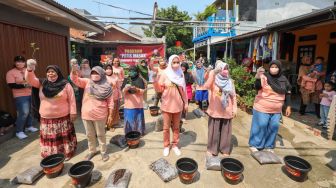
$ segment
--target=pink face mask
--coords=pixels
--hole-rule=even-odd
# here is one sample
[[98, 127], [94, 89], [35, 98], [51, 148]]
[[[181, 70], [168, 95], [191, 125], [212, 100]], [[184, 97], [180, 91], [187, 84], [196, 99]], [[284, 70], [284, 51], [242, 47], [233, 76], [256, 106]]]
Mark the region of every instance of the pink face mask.
[[224, 77], [228, 77], [229, 73], [229, 71], [227, 70], [222, 70], [221, 75]]
[[110, 69], [106, 69], [108, 70], [105, 70], [106, 75], [110, 75], [108, 76], [112, 75], [112, 70]]
[[96, 82], [100, 81], [101, 79], [100, 75], [91, 75], [91, 79]]

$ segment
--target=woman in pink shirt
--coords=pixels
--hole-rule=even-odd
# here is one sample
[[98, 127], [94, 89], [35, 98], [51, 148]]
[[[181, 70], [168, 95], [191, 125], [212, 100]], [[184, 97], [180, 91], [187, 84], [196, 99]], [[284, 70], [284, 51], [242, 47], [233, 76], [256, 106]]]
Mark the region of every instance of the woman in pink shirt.
[[[162, 59], [162, 58], [158, 60], [159, 64], [159, 66], [157, 67], [154, 66], [154, 61], [151, 61], [149, 64], [149, 68], [154, 72], [153, 76], [152, 80], [153, 78], [153, 83], [157, 82], [160, 78], [161, 74], [163, 73], [167, 66], [167, 64], [164, 59]], [[158, 106], [159, 100], [161, 99], [162, 93], [158, 91], [154, 88], [156, 92], [154, 103], [154, 106]]]
[[124, 95], [124, 110], [125, 134], [126, 134], [131, 131], [136, 131], [140, 132], [142, 136], [145, 134], [145, 125], [143, 99], [143, 95], [146, 88], [146, 84], [144, 79], [140, 77], [139, 69], [135, 66], [131, 66], [129, 69], [129, 78], [125, 79], [122, 87], [122, 91]]
[[154, 82], [154, 86], [158, 92], [162, 92], [162, 103], [161, 108], [163, 119], [163, 132], [164, 146], [163, 155], [168, 157], [170, 149], [170, 128], [172, 128], [173, 134], [172, 149], [178, 157], [181, 153], [178, 147], [179, 137], [179, 127], [181, 118], [181, 114], [183, 110], [187, 111], [188, 105], [187, 97], [186, 92], [186, 86], [183, 72], [181, 68], [179, 57], [176, 55], [172, 55], [169, 59], [168, 65], [164, 72], [160, 77], [159, 82]]
[[114, 58], [113, 63], [113, 75], [117, 76], [119, 80], [120, 86], [122, 82], [123, 84], [123, 81], [125, 77], [124, 73], [124, 69], [120, 66], [120, 62], [119, 58]]
[[266, 151], [273, 152], [273, 148], [275, 147], [275, 141], [278, 131], [280, 123], [282, 108], [285, 102], [287, 107], [285, 116], [290, 116], [291, 112], [290, 102], [291, 86], [289, 82], [286, 77], [282, 73], [282, 69], [281, 62], [277, 60], [272, 60], [269, 65], [269, 72], [263, 73], [263, 69], [259, 68], [256, 75], [256, 81], [255, 85], [258, 92], [254, 102], [253, 110], [252, 127], [251, 125], [249, 144], [251, 152], [265, 149]]
[[112, 124], [108, 125], [107, 124], [107, 129], [111, 130], [112, 132], [116, 129], [112, 127], [119, 125], [120, 120], [119, 113], [119, 100], [121, 93], [120, 89], [120, 85], [118, 79], [119, 78], [114, 75], [113, 74], [113, 68], [111, 64], [105, 64], [104, 67], [107, 79], [110, 84], [111, 84], [113, 92], [113, 96], [114, 106], [112, 116]]
[[112, 123], [113, 113], [113, 105], [114, 107], [112, 92], [112, 88], [110, 84], [107, 80], [106, 75], [104, 69], [98, 66], [92, 68], [90, 79], [84, 78], [80, 78], [78, 75], [78, 67], [72, 66], [73, 68], [70, 77], [74, 84], [81, 88], [84, 88], [84, 92], [82, 104], [82, 117], [83, 123], [85, 128], [88, 141], [89, 153], [86, 155], [85, 160], [90, 160], [99, 153], [96, 150], [96, 137], [97, 137], [100, 147], [101, 156], [103, 161], [107, 161], [109, 157], [107, 153], [106, 142], [105, 128], [106, 124], [109, 125]]
[[17, 118], [15, 123], [16, 127], [16, 136], [20, 139], [28, 138], [24, 131], [25, 127], [27, 127], [27, 130], [31, 132], [35, 132], [39, 130], [32, 126], [31, 107], [31, 92], [32, 94], [31, 86], [27, 82], [24, 77], [26, 62], [25, 58], [22, 56], [16, 56], [14, 59], [14, 68], [7, 72], [6, 77], [7, 84], [12, 90], [13, 96], [15, 100], [15, 104], [17, 113]]
[[225, 62], [219, 61], [216, 65], [216, 69], [209, 73], [209, 78], [204, 85], [204, 89], [205, 88], [209, 90], [209, 106], [207, 112], [209, 116], [208, 127], [208, 139], [207, 154], [210, 156], [217, 156], [219, 152], [223, 154], [223, 156], [229, 156], [231, 152], [232, 123], [232, 119], [236, 116], [237, 110], [237, 104], [235, 88], [233, 81], [230, 79], [228, 66]]
[[73, 89], [68, 81], [63, 76], [58, 66], [56, 65], [49, 65], [46, 70], [46, 79], [37, 79], [34, 73], [36, 64], [35, 60], [31, 59], [27, 61], [28, 66], [26, 73], [26, 80], [35, 88], [39, 88], [39, 96], [40, 102], [34, 104], [41, 104], [34, 107], [39, 109], [40, 117], [40, 136], [41, 156], [44, 158], [52, 154], [63, 153], [66, 157], [67, 160], [74, 156], [77, 146], [77, 142], [74, 124], [76, 117], [76, 102]]

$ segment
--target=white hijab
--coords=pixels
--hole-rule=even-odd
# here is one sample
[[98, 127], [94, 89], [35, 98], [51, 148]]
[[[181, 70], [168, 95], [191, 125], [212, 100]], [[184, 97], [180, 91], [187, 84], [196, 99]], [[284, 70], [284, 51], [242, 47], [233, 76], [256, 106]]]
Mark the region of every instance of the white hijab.
[[179, 58], [179, 56], [177, 55], [171, 55], [169, 58], [168, 65], [166, 69], [165, 68], [165, 73], [170, 81], [183, 88], [185, 92], [185, 88], [186, 86], [183, 71], [182, 72], [181, 66], [176, 70], [175, 71], [172, 67], [172, 63], [174, 59], [175, 58]]

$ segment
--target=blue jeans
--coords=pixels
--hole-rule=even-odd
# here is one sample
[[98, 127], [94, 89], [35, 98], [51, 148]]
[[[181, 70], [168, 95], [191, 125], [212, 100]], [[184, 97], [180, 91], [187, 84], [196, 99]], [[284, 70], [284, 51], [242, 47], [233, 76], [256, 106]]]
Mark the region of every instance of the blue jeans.
[[251, 126], [249, 142], [249, 146], [254, 147], [258, 149], [273, 149], [275, 146], [275, 141], [278, 131], [280, 123], [281, 114], [280, 113], [274, 114], [263, 113], [253, 109], [252, 126]]
[[328, 113], [329, 113], [330, 106], [320, 105], [320, 118], [321, 116], [320, 122], [324, 124], [325, 126], [327, 122]]
[[17, 113], [16, 126], [16, 132], [23, 132], [24, 130], [25, 125], [28, 125], [25, 127], [31, 127], [32, 125], [32, 118], [30, 114], [31, 104], [31, 96], [25, 96], [21, 97], [16, 97], [15, 100], [16, 109]]

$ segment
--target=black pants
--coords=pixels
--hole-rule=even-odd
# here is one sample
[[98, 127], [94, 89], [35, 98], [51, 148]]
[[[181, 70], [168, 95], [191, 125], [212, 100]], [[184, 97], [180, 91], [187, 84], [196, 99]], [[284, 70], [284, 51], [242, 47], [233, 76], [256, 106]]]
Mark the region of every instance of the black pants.
[[[300, 97], [301, 101], [300, 102], [300, 108], [299, 113], [302, 115], [304, 115], [306, 110], [307, 105], [304, 104], [301, 95]], [[316, 104], [315, 102], [315, 113], [318, 118], [320, 118], [320, 104]]]

